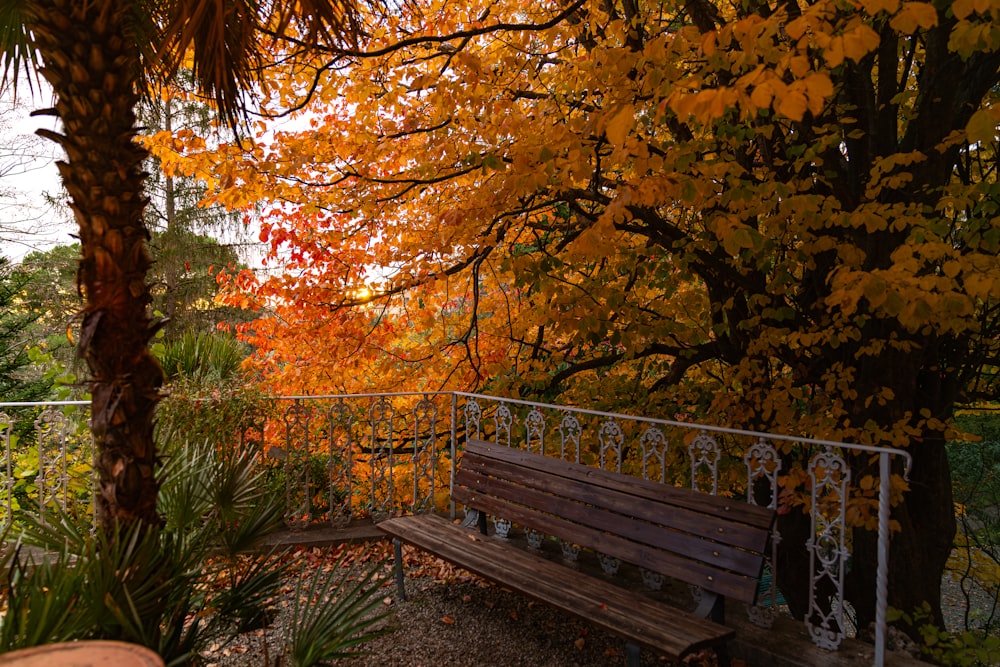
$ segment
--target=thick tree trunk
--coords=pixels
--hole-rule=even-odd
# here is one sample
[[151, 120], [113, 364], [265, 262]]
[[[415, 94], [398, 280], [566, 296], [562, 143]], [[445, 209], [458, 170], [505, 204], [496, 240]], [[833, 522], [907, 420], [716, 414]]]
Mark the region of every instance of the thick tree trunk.
[[[890, 560], [888, 602], [891, 607], [910, 613], [926, 604], [929, 608], [930, 620], [943, 627], [940, 584], [953, 543], [956, 530], [950, 470], [942, 437], [914, 441], [907, 449], [914, 459], [910, 477], [910, 491], [905, 494], [904, 503], [892, 510], [892, 519], [899, 524], [900, 530], [893, 533], [890, 546]], [[875, 620], [875, 595], [877, 552], [877, 533], [856, 528], [853, 532], [852, 566], [848, 574], [848, 596], [856, 610], [859, 626], [863, 629]], [[909, 632], [916, 633], [917, 628], [907, 628]]]
[[44, 62], [42, 73], [55, 90], [57, 115], [63, 122], [63, 134], [41, 132], [61, 145], [68, 159], [58, 165], [78, 225], [82, 252], [78, 281], [86, 302], [78, 351], [91, 371], [92, 412], [91, 425], [97, 449], [96, 465], [99, 481], [96, 514], [104, 527], [140, 521], [154, 525], [160, 522], [156, 507], [158, 484], [154, 474], [157, 458], [153, 438], [153, 418], [164, 374], [146, 346], [154, 330], [148, 314], [149, 294], [145, 276], [151, 262], [145, 246], [148, 236], [142, 216], [147, 201], [143, 193], [145, 151], [134, 140], [136, 132], [137, 76], [141, 62], [126, 20], [127, 2], [119, 0], [39, 0], [29, 24]]
[[[950, 473], [942, 441], [914, 443], [908, 449], [914, 460], [910, 478], [910, 491], [904, 495], [904, 502], [892, 509], [891, 517], [901, 528], [891, 536], [888, 599], [891, 607], [909, 612], [927, 605], [931, 620], [942, 623], [940, 584], [955, 533]], [[778, 562], [779, 585], [793, 615], [804, 619], [809, 611], [810, 595], [815, 593], [822, 609], [836, 592], [827, 580], [821, 580], [819, 589], [813, 593], [806, 542], [810, 537], [810, 516], [795, 510], [779, 516], [778, 527], [781, 537]], [[859, 629], [864, 632], [875, 620], [878, 531], [859, 528], [852, 529], [849, 542], [851, 555], [845, 578], [844, 596], [853, 608]], [[852, 457], [851, 468], [857, 482], [870, 462], [868, 457]]]
[[[889, 548], [888, 605], [908, 613], [927, 605], [930, 620], [942, 625], [940, 584], [953, 543], [956, 527], [949, 465], [942, 433], [914, 423], [914, 432], [905, 448], [912, 458], [908, 490], [891, 510], [891, 519], [899, 528], [892, 533]], [[933, 414], [950, 414], [953, 397], [946, 391], [929, 391], [928, 374], [921, 372], [921, 366], [934, 357], [933, 340], [925, 340], [919, 349], [905, 356], [886, 354], [879, 360], [868, 359], [853, 377], [859, 400], [846, 409], [846, 414], [856, 415], [859, 423], [891, 424], [927, 409]], [[807, 542], [812, 536], [809, 515], [797, 510], [779, 516], [778, 526], [781, 536], [779, 560], [779, 584], [794, 615], [801, 618], [807, 615], [811, 588]], [[852, 605], [860, 631], [864, 632], [875, 619], [878, 540], [877, 530], [853, 526], [848, 537], [850, 558], [845, 575], [845, 598]], [[878, 479], [878, 460], [867, 453], [846, 453], [852, 476], [849, 494], [859, 494], [859, 486], [866, 477]], [[890, 386], [898, 400], [884, 407], [873, 406], [863, 398], [876, 395], [882, 386]], [[821, 607], [826, 607], [826, 600], [836, 592], [830, 587], [816, 592]], [[902, 476], [903, 459], [894, 456], [893, 473]], [[808, 460], [796, 462], [805, 470], [808, 466]], [[905, 628], [916, 637], [917, 628]]]

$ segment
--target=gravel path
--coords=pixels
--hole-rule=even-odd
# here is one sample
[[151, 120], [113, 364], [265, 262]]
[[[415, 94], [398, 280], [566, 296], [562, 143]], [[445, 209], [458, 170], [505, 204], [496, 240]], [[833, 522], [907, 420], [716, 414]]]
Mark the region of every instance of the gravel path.
[[[390, 613], [383, 624], [391, 631], [364, 646], [365, 655], [336, 663], [353, 667], [466, 667], [473, 665], [504, 667], [602, 667], [624, 663], [624, 644], [621, 640], [544, 605], [531, 602], [524, 596], [491, 584], [435, 558], [408, 552], [407, 573], [407, 602], [398, 601], [390, 560], [386, 560], [383, 603]], [[288, 617], [285, 610], [270, 628], [241, 635], [235, 643], [217, 648], [205, 656], [209, 667], [263, 667], [280, 664], [276, 660], [282, 625]], [[669, 661], [644, 650], [642, 667], [671, 665]], [[695, 655], [684, 663], [693, 666], [714, 664], [714, 655]], [[367, 546], [384, 557], [389, 550], [387, 542]], [[280, 605], [286, 610], [295, 586], [287, 586]], [[320, 550], [311, 550], [314, 560]]]
[[[382, 576], [384, 610], [390, 612], [382, 625], [390, 632], [364, 646], [365, 655], [337, 663], [354, 667], [466, 667], [474, 664], [495, 667], [598, 667], [623, 664], [623, 641], [545, 605], [533, 603], [524, 596], [489, 583], [433, 557], [405, 548], [408, 601], [399, 602], [392, 572], [389, 543], [380, 541], [354, 547], [354, 552], [368, 559], [385, 559]], [[236, 642], [205, 654], [207, 667], [277, 667], [281, 632], [295, 588], [293, 583], [286, 586], [278, 605], [283, 610], [270, 628], [241, 635]], [[964, 628], [965, 598], [957, 582], [947, 575], [943, 583], [946, 622], [950, 630]], [[339, 549], [301, 549], [296, 556], [308, 570], [331, 566]], [[971, 592], [971, 609], [986, 610], [994, 601], [980, 588]], [[675, 664], [645, 650], [642, 663], [644, 667]], [[714, 655], [689, 656], [686, 665], [714, 666]]]

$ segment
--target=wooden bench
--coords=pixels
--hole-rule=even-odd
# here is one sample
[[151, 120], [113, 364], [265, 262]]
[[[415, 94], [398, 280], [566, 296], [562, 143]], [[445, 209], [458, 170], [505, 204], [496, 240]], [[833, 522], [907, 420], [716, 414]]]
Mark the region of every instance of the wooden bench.
[[[497, 583], [582, 618], [626, 639], [628, 665], [639, 665], [639, 647], [646, 647], [676, 659], [703, 647], [714, 647], [724, 654], [725, 642], [734, 632], [723, 625], [724, 598], [754, 604], [775, 512], [742, 502], [673, 487], [476, 440], [469, 441], [454, 481], [453, 500], [479, 511], [479, 533], [435, 515], [404, 516], [383, 521], [377, 527], [395, 539], [396, 573], [400, 596], [405, 600], [400, 541], [406, 542]], [[692, 614], [596, 576], [590, 576], [502, 539], [486, 536], [488, 514], [702, 588], [702, 602]]]

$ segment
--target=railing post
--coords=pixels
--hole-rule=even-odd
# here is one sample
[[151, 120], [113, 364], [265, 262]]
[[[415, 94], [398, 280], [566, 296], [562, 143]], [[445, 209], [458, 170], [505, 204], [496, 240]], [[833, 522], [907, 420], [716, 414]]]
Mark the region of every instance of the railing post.
[[4, 509], [4, 518], [0, 526], [0, 530], [6, 530], [13, 522], [12, 493], [14, 485], [12, 464], [11, 457], [11, 437], [13, 430], [14, 419], [4, 412], [0, 412], [0, 440], [3, 444], [3, 448], [6, 468], [6, 475], [4, 483], [5, 494]]
[[880, 464], [879, 498], [878, 505], [878, 533], [876, 595], [875, 648], [874, 663], [875, 667], [883, 667], [885, 659], [887, 623], [888, 559], [890, 536], [890, 516], [891, 482], [890, 453], [884, 451], [879, 454]]
[[453, 499], [454, 485], [454, 481], [456, 470], [457, 442], [457, 406], [458, 396], [456, 392], [451, 392], [451, 410], [450, 433], [450, 466], [449, 489], [449, 515], [451, 520], [456, 519], [456, 505]]

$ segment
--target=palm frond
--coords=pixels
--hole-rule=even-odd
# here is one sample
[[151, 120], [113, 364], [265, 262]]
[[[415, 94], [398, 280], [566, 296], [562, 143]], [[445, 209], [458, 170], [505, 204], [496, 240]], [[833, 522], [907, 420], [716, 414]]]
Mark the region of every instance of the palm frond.
[[73, 556], [65, 549], [38, 559], [31, 558], [18, 546], [14, 550], [7, 572], [8, 577], [4, 587], [6, 610], [0, 622], [0, 653], [25, 648], [84, 637], [92, 623], [86, 608], [80, 605], [78, 592], [84, 579], [84, 572], [76, 566]]
[[35, 4], [30, 0], [3, 0], [0, 4], [0, 65], [4, 71], [0, 84], [4, 89], [11, 88], [15, 89], [23, 71], [28, 75], [24, 78], [33, 94], [38, 83], [39, 55], [33, 44], [27, 27], [30, 14]]
[[7, 541], [15, 541], [20, 545], [28, 545], [47, 552], [58, 553], [65, 550], [75, 554], [85, 553], [90, 539], [91, 524], [74, 518], [58, 506], [47, 508], [44, 513], [39, 515], [27, 514], [20, 519], [18, 528], [9, 530], [6, 536]]
[[214, 613], [210, 620], [243, 632], [268, 624], [275, 612], [274, 601], [287, 575], [292, 561], [282, 561], [273, 554], [260, 552], [242, 558], [236, 565], [232, 566], [228, 574], [228, 586], [218, 592], [213, 599]]
[[343, 555], [329, 572], [318, 572], [310, 576], [304, 572], [298, 580], [285, 642], [287, 653], [296, 667], [310, 667], [357, 655], [356, 647], [389, 632], [386, 627], [379, 624], [389, 615], [383, 609], [378, 576], [385, 568], [385, 560], [346, 567]]
[[232, 0], [223, 3], [216, 0], [174, 0], [168, 4], [155, 58], [162, 79], [170, 79], [182, 65], [191, 67], [201, 91], [213, 100], [220, 114], [234, 130], [238, 127], [247, 106], [246, 96], [260, 80], [271, 54], [265, 50], [259, 38], [263, 32], [277, 37], [293, 37], [308, 44], [322, 41], [354, 43], [360, 31], [356, 0], [300, 0], [293, 2], [278, 0]]

